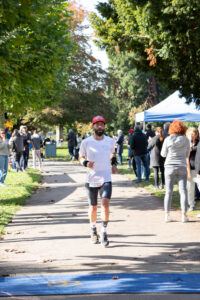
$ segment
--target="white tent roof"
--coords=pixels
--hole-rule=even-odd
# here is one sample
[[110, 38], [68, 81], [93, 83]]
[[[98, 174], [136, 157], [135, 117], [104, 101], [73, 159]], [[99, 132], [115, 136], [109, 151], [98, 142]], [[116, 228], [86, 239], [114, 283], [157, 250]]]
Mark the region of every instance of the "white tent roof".
[[151, 122], [168, 121], [172, 121], [176, 119], [178, 119], [182, 121], [189, 121], [200, 122], [200, 110], [197, 109], [195, 103], [185, 104], [186, 100], [184, 97], [180, 98], [179, 96], [179, 92], [177, 91], [158, 104], [149, 109], [142, 112], [136, 114], [136, 119], [135, 117], [136, 122]]

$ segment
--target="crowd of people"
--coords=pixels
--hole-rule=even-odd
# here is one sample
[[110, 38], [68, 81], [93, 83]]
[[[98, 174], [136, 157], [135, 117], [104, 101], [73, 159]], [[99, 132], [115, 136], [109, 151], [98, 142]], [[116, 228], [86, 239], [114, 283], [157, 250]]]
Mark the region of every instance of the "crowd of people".
[[195, 201], [199, 200], [200, 180], [200, 144], [199, 140], [200, 130], [200, 124], [198, 130], [192, 126], [187, 129], [181, 121], [176, 120], [170, 124], [169, 122], [165, 123], [163, 128], [157, 126], [154, 132], [151, 128], [151, 124], [148, 124], [146, 132], [143, 131], [140, 125], [136, 125], [134, 129], [129, 129], [128, 144], [128, 168], [130, 168], [131, 162], [136, 176], [135, 183], [140, 183], [143, 176], [145, 181], [149, 181], [150, 167], [152, 167], [154, 174], [155, 189], [163, 189], [165, 185], [165, 197], [164, 201], [165, 217], [166, 223], [171, 221], [170, 213], [173, 189], [175, 179], [177, 179], [182, 213], [182, 222], [187, 222], [188, 218], [187, 214], [188, 206], [190, 211], [195, 210]]
[[0, 186], [5, 186], [5, 179], [7, 175], [9, 165], [11, 170], [18, 172], [22, 172], [27, 171], [29, 158], [30, 150], [32, 150], [32, 159], [33, 163], [32, 167], [36, 169], [37, 165], [36, 163], [38, 160], [38, 167], [40, 170], [42, 166], [43, 154], [43, 146], [44, 140], [41, 135], [41, 134], [34, 130], [32, 136], [27, 127], [28, 126], [22, 125], [18, 131], [18, 129], [14, 129], [11, 135], [4, 129], [0, 129]]
[[[195, 210], [195, 200], [199, 199], [200, 181], [200, 124], [197, 130], [195, 127], [186, 128], [180, 120], [176, 120], [171, 123], [165, 123], [163, 127], [156, 127], [154, 132], [149, 123], [144, 132], [139, 124], [129, 131], [127, 140], [128, 146], [127, 168], [133, 167], [136, 177], [135, 183], [140, 183], [142, 180], [149, 181], [150, 171], [151, 166], [154, 174], [155, 189], [161, 189], [165, 188], [164, 209], [165, 213], [165, 221], [170, 223], [171, 219], [170, 214], [173, 190], [175, 179], [178, 183], [182, 216], [182, 222], [188, 222], [187, 210]], [[117, 173], [117, 165], [123, 165], [123, 152], [125, 137], [121, 129], [117, 131], [117, 136], [112, 138], [108, 137], [105, 133], [106, 120], [101, 116], [97, 116], [92, 119], [93, 135], [88, 133], [84, 138], [80, 133], [76, 134], [70, 129], [67, 136], [69, 154], [72, 161], [76, 159], [87, 169], [86, 184], [86, 189], [89, 205], [89, 212], [91, 231], [91, 242], [96, 244], [99, 240], [96, 228], [97, 208], [97, 198], [99, 192], [101, 199], [101, 213], [102, 219], [101, 242], [104, 246], [108, 246], [109, 242], [107, 235], [107, 227], [109, 219], [109, 208], [112, 191], [111, 172]], [[0, 132], [0, 186], [5, 186], [4, 182], [7, 174], [9, 159], [12, 166], [18, 173], [27, 170], [30, 150], [32, 148], [33, 168], [36, 168], [36, 161], [38, 160], [40, 170], [42, 166], [42, 162], [43, 144], [52, 143], [51, 138], [42, 139], [41, 134], [35, 130], [32, 135], [26, 126], [21, 126], [19, 130], [15, 129], [9, 139], [6, 136], [6, 131], [2, 129]]]

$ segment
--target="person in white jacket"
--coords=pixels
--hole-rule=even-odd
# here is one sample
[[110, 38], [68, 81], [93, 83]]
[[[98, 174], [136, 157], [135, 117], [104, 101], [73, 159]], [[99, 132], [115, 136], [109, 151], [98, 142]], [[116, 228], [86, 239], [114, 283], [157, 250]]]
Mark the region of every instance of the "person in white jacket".
[[185, 136], [186, 132], [186, 127], [182, 122], [178, 120], [173, 121], [169, 128], [169, 135], [164, 141], [163, 146], [161, 152], [161, 156], [165, 157], [165, 176], [166, 192], [164, 201], [165, 217], [165, 221], [167, 222], [171, 221], [170, 214], [169, 216], [171, 206], [172, 196], [175, 176], [177, 178], [178, 182], [182, 214], [182, 222], [186, 222], [189, 221], [187, 215], [188, 198], [187, 191], [187, 167], [186, 158], [188, 158], [190, 153], [190, 144], [188, 138]]

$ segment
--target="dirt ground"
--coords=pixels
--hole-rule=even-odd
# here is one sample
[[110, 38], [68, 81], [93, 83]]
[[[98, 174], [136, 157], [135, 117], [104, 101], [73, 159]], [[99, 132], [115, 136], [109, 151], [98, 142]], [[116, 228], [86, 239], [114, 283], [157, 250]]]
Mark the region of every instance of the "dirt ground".
[[[110, 245], [107, 249], [100, 244], [96, 245], [90, 244], [90, 231], [87, 212], [88, 206], [84, 185], [85, 175], [85, 168], [77, 164], [64, 162], [46, 161], [44, 165], [43, 180], [37, 192], [28, 199], [26, 206], [22, 207], [5, 229], [7, 233], [0, 242], [0, 276], [8, 276], [75, 273], [103, 273], [108, 272], [113, 273], [162, 272], [177, 272], [200, 273], [200, 240], [199, 235], [200, 219], [191, 218], [189, 223], [181, 223], [181, 211], [172, 211], [173, 223], [164, 223], [163, 203], [161, 199], [151, 195], [144, 189], [136, 186], [123, 175], [113, 175], [113, 191], [111, 203], [111, 214], [108, 230]], [[100, 231], [100, 206], [99, 208], [97, 227]]]

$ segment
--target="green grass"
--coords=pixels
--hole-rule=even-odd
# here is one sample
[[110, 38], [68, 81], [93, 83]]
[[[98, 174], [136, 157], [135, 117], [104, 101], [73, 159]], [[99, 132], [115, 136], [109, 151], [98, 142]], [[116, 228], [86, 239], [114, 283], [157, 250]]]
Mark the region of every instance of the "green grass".
[[[165, 189], [161, 190], [154, 190], [154, 179], [153, 170], [151, 169], [150, 179], [148, 183], [144, 181], [136, 185], [139, 186], [144, 187], [145, 189], [149, 191], [149, 193], [157, 196], [163, 200], [161, 201], [164, 201], [165, 191]], [[133, 171], [133, 169], [127, 169], [128, 164], [127, 159], [127, 155], [128, 151], [127, 149], [127, 145], [124, 145], [123, 158], [123, 165], [118, 167], [119, 173], [126, 176], [129, 180], [134, 180], [136, 177]], [[172, 208], [175, 209], [180, 209], [180, 198], [176, 181], [175, 180], [174, 191], [173, 189]], [[200, 214], [200, 202], [197, 202], [195, 211], [189, 212], [188, 210], [188, 214], [192, 216], [197, 216], [195, 215]]]
[[26, 204], [26, 199], [30, 196], [37, 187], [39, 182], [41, 181], [41, 175], [39, 171], [29, 168], [27, 172], [23, 172], [17, 173], [18, 172], [8, 171], [8, 173], [5, 182], [8, 185], [5, 187], [0, 187], [0, 234], [4, 234], [4, 228], [12, 218], [14, 213], [22, 206]]

